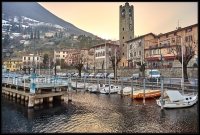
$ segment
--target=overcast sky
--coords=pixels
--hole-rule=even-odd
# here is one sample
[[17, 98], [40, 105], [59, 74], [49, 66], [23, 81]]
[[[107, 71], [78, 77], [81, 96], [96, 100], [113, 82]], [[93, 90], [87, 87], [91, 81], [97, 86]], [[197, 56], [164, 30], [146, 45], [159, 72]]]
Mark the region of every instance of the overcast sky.
[[[94, 34], [103, 38], [114, 40], [119, 40], [119, 6], [125, 4], [125, 2], [40, 2], [38, 3], [52, 13], [66, 21], [71, 23], [81, 29]], [[179, 21], [179, 26], [184, 27], [198, 23], [197, 16], [198, 11], [197, 7], [198, 3], [196, 2], [129, 2], [129, 4], [134, 6], [134, 27], [135, 35], [142, 35], [151, 32], [155, 34], [164, 33], [175, 30], [178, 25], [178, 19]]]

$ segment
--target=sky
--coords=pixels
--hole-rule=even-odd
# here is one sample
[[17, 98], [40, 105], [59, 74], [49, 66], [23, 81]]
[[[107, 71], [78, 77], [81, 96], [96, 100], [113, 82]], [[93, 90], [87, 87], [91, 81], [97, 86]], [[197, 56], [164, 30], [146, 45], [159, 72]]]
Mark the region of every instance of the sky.
[[[103, 38], [106, 39], [119, 40], [119, 6], [125, 4], [125, 2], [39, 2], [39, 4], [55, 15], [64, 20], [72, 24], [81, 29]], [[129, 2], [129, 5], [134, 5], [134, 30], [135, 36], [143, 35], [151, 32], [155, 34], [165, 33], [171, 31], [175, 30], [179, 23], [179, 27], [184, 27], [192, 25], [198, 23], [198, 7], [197, 9], [198, 3], [196, 2]]]

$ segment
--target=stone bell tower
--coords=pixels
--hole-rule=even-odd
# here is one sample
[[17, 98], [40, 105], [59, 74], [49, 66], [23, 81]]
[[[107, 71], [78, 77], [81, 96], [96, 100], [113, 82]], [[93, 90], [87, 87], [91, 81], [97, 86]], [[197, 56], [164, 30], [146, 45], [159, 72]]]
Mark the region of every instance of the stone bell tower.
[[119, 12], [119, 35], [120, 47], [122, 58], [119, 64], [119, 67], [127, 67], [128, 65], [127, 57], [128, 53], [127, 55], [128, 50], [127, 46], [125, 42], [129, 40], [134, 38], [134, 8], [132, 4], [131, 7], [127, 1], [124, 6], [120, 5]]

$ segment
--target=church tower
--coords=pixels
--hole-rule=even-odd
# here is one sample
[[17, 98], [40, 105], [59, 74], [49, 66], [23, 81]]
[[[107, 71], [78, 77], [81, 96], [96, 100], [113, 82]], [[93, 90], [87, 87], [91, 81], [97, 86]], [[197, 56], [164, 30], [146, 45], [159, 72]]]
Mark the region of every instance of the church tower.
[[132, 4], [131, 7], [127, 1], [124, 6], [120, 5], [119, 14], [119, 33], [120, 47], [122, 58], [119, 64], [120, 67], [127, 67], [128, 65], [127, 56], [128, 58], [127, 54], [128, 56], [127, 52], [128, 52], [126, 43], [125, 42], [129, 40], [134, 38], [134, 8]]

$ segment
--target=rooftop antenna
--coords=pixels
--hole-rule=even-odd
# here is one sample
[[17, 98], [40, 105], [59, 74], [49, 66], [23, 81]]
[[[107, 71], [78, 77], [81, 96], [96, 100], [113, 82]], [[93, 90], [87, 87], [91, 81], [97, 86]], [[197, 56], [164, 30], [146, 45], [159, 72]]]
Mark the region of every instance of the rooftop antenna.
[[177, 29], [179, 29], [180, 28], [179, 23], [179, 19], [178, 21], [178, 25]]

